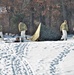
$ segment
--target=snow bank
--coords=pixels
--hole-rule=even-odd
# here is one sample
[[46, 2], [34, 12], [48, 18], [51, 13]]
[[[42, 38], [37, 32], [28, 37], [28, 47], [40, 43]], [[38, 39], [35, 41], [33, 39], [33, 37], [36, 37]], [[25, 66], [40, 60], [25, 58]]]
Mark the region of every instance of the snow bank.
[[32, 42], [16, 43], [0, 43], [0, 75], [74, 75], [74, 57], [73, 59], [74, 55], [74, 42], [72, 41], [55, 41], [49, 42], [51, 41], [48, 41], [44, 42]]

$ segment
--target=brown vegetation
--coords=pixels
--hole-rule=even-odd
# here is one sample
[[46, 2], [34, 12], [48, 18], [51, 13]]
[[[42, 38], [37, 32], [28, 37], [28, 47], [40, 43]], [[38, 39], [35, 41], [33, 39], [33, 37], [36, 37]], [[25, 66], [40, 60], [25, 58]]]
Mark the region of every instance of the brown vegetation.
[[[3, 30], [4, 34], [6, 32], [18, 33], [18, 31], [17, 26], [20, 21], [23, 21], [25, 24], [26, 22], [26, 24], [28, 28], [27, 34], [28, 34], [32, 35], [35, 31], [37, 27], [34, 23], [35, 20], [40, 21], [42, 24], [43, 25], [47, 28], [49, 28], [48, 31], [50, 28], [51, 32], [54, 31], [59, 34], [58, 35], [56, 38], [59, 38], [60, 34], [61, 34], [59, 29], [60, 27], [60, 25], [63, 21], [65, 18], [68, 22], [69, 29], [69, 33], [74, 33], [73, 29], [74, 25], [74, 7], [73, 9], [74, 5], [74, 0], [0, 0], [0, 5], [1, 7], [5, 7], [7, 12], [5, 13], [8, 14], [4, 16], [4, 14], [1, 19], [0, 17], [0, 22], [3, 26], [4, 27]], [[52, 33], [48, 34], [50, 33], [47, 34], [49, 35]], [[45, 31], [45, 30], [46, 29], [42, 30]], [[50, 32], [49, 30], [48, 32]], [[45, 33], [44, 35], [46, 35]], [[55, 35], [57, 35], [56, 33]], [[55, 30], [52, 30], [53, 29]]]

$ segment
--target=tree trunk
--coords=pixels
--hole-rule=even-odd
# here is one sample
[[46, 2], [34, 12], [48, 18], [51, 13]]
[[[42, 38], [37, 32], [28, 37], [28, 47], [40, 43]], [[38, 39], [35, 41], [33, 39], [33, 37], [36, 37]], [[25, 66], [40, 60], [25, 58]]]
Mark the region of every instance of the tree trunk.
[[62, 10], [63, 20], [68, 19], [66, 17], [66, 13], [65, 2], [66, 1], [62, 0], [61, 1]]
[[31, 11], [30, 22], [30, 34], [32, 35], [35, 27], [34, 26], [34, 8], [32, 6]]

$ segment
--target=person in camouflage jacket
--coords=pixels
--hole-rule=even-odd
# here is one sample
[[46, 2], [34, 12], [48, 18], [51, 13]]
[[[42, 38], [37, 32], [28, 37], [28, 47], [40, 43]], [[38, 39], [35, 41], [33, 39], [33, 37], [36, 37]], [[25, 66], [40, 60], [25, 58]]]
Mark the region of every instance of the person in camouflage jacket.
[[62, 31], [62, 35], [61, 40], [67, 40], [67, 34], [68, 28], [67, 21], [65, 19], [63, 23], [62, 23], [60, 27], [60, 31]]
[[25, 23], [21, 22], [20, 22], [18, 26], [19, 32], [21, 32], [21, 40], [22, 38], [24, 42], [25, 39], [25, 32], [27, 31], [27, 27]]

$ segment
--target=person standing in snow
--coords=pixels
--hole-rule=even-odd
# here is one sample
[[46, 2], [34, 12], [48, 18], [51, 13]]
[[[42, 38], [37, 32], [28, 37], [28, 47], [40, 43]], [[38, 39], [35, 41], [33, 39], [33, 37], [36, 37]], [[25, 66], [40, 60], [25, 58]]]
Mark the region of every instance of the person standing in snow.
[[0, 37], [3, 39], [2, 27], [2, 25], [0, 25]]
[[60, 29], [61, 32], [62, 30], [62, 35], [61, 40], [67, 40], [67, 33], [68, 29], [67, 20], [63, 20], [65, 21], [61, 24]]
[[21, 33], [21, 40], [22, 38], [24, 42], [25, 39], [25, 32], [27, 31], [27, 27], [25, 23], [21, 22], [20, 22], [18, 26], [18, 28]]

